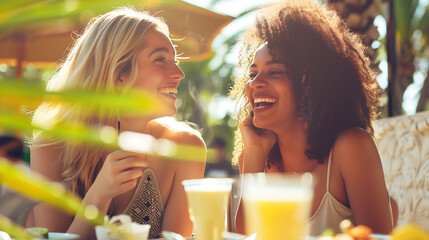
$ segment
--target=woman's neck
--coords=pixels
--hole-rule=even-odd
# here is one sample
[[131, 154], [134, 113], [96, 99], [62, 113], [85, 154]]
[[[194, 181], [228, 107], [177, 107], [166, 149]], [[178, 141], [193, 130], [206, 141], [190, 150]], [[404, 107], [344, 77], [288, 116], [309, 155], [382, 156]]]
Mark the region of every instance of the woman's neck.
[[119, 132], [129, 131], [143, 133], [148, 133], [149, 131], [149, 120], [136, 119], [132, 118], [121, 118], [119, 122], [118, 123], [118, 128]]
[[305, 155], [305, 151], [308, 149], [307, 136], [306, 130], [304, 124], [298, 124], [292, 128], [287, 129], [280, 132], [276, 132], [278, 139], [279, 148], [282, 156], [282, 163], [283, 171], [288, 172], [298, 173], [307, 172], [311, 172], [318, 165], [318, 161], [312, 161]]

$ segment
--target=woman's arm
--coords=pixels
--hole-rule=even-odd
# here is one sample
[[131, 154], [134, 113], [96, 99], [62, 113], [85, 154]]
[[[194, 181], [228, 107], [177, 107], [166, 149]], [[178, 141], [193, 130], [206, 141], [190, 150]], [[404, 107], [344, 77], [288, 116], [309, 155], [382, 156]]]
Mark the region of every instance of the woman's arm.
[[[134, 188], [137, 183], [137, 179], [141, 176], [143, 167], [146, 166], [146, 158], [141, 155], [120, 150], [109, 153], [98, 175], [82, 201], [84, 206], [92, 205], [97, 207], [100, 212], [106, 214], [112, 198]], [[40, 203], [34, 209], [34, 215], [35, 225], [39, 227], [47, 227], [49, 231], [77, 233], [82, 239], [95, 239], [94, 226], [79, 218], [75, 218], [67, 214], [60, 210], [43, 203]], [[61, 150], [56, 146], [48, 146], [34, 149], [31, 150], [31, 168], [53, 181], [61, 182], [61, 163], [58, 158]]]
[[353, 213], [355, 224], [361, 224], [369, 226], [375, 233], [390, 233], [392, 229], [392, 218], [389, 203], [389, 197], [385, 182], [381, 161], [377, 149], [373, 140], [369, 134], [362, 129], [354, 128], [345, 131], [339, 136], [335, 144], [333, 157], [339, 166], [341, 175], [344, 181], [345, 191]]
[[[92, 225], [80, 219], [70, 215], [61, 210], [44, 203], [40, 203], [33, 208], [34, 220], [35, 227], [46, 227], [51, 232], [65, 232], [78, 234], [81, 239], [94, 239], [94, 229]], [[61, 148], [57, 145], [35, 148], [31, 150], [31, 169], [43, 175], [52, 181], [58, 182], [62, 182], [61, 173], [62, 168], [61, 163], [58, 157], [61, 153]], [[93, 194], [89, 194], [83, 199], [83, 203], [87, 205], [94, 205], [98, 207], [100, 211], [105, 212], [107, 211], [107, 207], [102, 207]]]
[[163, 222], [163, 230], [175, 232], [187, 237], [191, 237], [193, 228], [193, 224], [190, 219], [187, 201], [187, 197], [182, 184], [182, 181], [188, 179], [198, 179], [203, 178], [206, 159], [206, 146], [203, 140], [198, 133], [186, 132], [180, 132], [170, 138], [172, 140], [180, 144], [187, 144], [199, 147], [205, 150], [200, 157], [201, 161], [195, 162], [196, 161], [165, 160], [165, 162], [175, 169], [172, 188], [168, 201], [166, 204]]
[[[62, 167], [58, 159], [58, 157], [61, 153], [62, 146], [56, 145], [51, 145], [31, 149], [31, 166], [32, 172], [36, 172], [46, 177], [48, 180], [56, 182], [61, 182], [61, 171]], [[41, 227], [45, 227], [49, 229], [49, 231], [60, 232], [66, 232], [72, 221], [73, 217], [67, 214], [63, 211], [53, 207], [47, 204], [41, 203], [36, 205], [33, 209], [34, 217], [34, 222], [35, 226]]]
[[[239, 126], [242, 137], [243, 145], [243, 150], [242, 154], [239, 158], [239, 166], [240, 174], [251, 173], [264, 172], [268, 155], [271, 149], [277, 141], [275, 134], [269, 130], [258, 129], [254, 126], [253, 121], [253, 116], [250, 114], [241, 122]], [[236, 232], [243, 234], [245, 234], [243, 206], [242, 205], [242, 201], [240, 201], [235, 220]]]

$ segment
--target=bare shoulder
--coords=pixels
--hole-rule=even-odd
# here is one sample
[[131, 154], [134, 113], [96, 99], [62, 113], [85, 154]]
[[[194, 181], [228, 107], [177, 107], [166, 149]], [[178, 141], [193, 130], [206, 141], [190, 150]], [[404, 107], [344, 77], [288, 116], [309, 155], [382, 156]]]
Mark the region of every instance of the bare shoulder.
[[363, 147], [363, 145], [370, 145], [374, 144], [374, 142], [372, 136], [365, 130], [361, 128], [354, 127], [345, 130], [342, 132], [340, 134], [337, 138], [335, 145], [336, 148], [342, 148], [340, 149], [347, 148], [344, 150], [351, 150], [348, 148]]
[[167, 117], [159, 118], [151, 121], [149, 126], [150, 128], [150, 133], [156, 138], [164, 138], [175, 142], [179, 144], [190, 145], [197, 147], [198, 151], [192, 154], [193, 160], [191, 161], [186, 161], [188, 152], [183, 155], [174, 161], [162, 161], [175, 169], [176, 169], [175, 178], [180, 179], [180, 181], [189, 177], [194, 178], [199, 178], [203, 175], [207, 152], [205, 143], [199, 132], [185, 123], [179, 122], [173, 118]]
[[[336, 189], [337, 196], [343, 196], [340, 193], [346, 194], [346, 198], [342, 198], [344, 202], [348, 202], [352, 210], [355, 224], [360, 224], [368, 226], [373, 229], [374, 232], [387, 233], [391, 231], [391, 218], [388, 197], [388, 193], [385, 182], [381, 160], [374, 142], [370, 134], [363, 129], [355, 128], [351, 128], [344, 131], [338, 136], [333, 149], [333, 165], [337, 165], [336, 169], [338, 169], [340, 174], [331, 186]], [[343, 184], [337, 184], [340, 182], [339, 177], [343, 180]]]
[[61, 174], [62, 164], [60, 156], [62, 155], [64, 145], [60, 143], [53, 143], [45, 141], [35, 141], [32, 145], [30, 151], [31, 152], [30, 157], [30, 165], [32, 170], [41, 174], [53, 181], [61, 181]]
[[156, 138], [163, 138], [171, 140], [178, 143], [194, 145], [204, 147], [206, 147], [204, 140], [203, 140], [199, 131], [193, 128], [189, 124], [182, 122], [180, 122], [170, 117], [162, 117], [164, 118], [159, 118], [151, 121], [149, 124], [151, 134]]
[[333, 154], [335, 159], [340, 159], [337, 162], [342, 170], [347, 171], [355, 171], [364, 170], [375, 166], [380, 164], [380, 160], [376, 146], [374, 141], [372, 137], [368, 132], [363, 129], [359, 128], [351, 128], [344, 131], [338, 136], [336, 141], [334, 145]]

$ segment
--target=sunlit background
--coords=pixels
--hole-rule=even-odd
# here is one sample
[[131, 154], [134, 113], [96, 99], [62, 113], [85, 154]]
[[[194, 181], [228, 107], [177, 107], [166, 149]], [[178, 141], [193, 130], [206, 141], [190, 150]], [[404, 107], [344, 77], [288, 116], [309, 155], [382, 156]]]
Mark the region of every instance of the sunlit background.
[[[234, 68], [238, 60], [237, 38], [253, 20], [252, 11], [270, 0], [90, 0], [1, 0], [0, 5], [0, 135], [11, 135], [20, 140], [31, 136], [32, 130], [42, 130], [52, 137], [83, 143], [99, 144], [112, 148], [120, 148], [147, 154], [160, 155], [166, 158], [193, 161], [202, 160], [206, 150], [156, 139], [150, 136], [131, 133], [118, 136], [116, 129], [106, 126], [89, 127], [76, 124], [72, 127], [47, 129], [42, 126], [33, 126], [29, 120], [32, 112], [43, 99], [49, 98], [61, 101], [87, 101], [96, 107], [119, 107], [124, 110], [145, 113], [159, 109], [151, 97], [141, 93], [132, 94], [120, 99], [116, 96], [77, 91], [46, 94], [44, 86], [63, 56], [48, 60], [25, 61], [20, 53], [13, 55], [10, 50], [22, 51], [18, 41], [22, 34], [35, 35], [46, 32], [45, 22], [54, 25], [68, 41], [74, 38], [90, 18], [119, 6], [137, 4], [166, 20], [178, 51], [191, 59], [183, 60], [180, 65], [186, 75], [179, 86], [177, 104], [178, 109], [177, 120], [196, 123], [209, 149], [208, 161], [215, 159], [215, 154], [226, 160], [231, 160], [234, 138], [237, 122], [233, 116], [235, 102], [227, 97], [232, 84]], [[330, 7], [338, 11], [352, 30], [358, 32], [368, 47], [368, 56], [372, 59], [374, 68], [379, 70], [378, 83], [384, 91], [381, 97], [383, 105], [380, 109], [380, 118], [414, 113], [429, 110], [429, 43], [429, 0], [318, 0], [328, 3]], [[48, 202], [74, 214], [79, 209], [80, 200], [69, 197], [69, 193], [55, 185], [48, 184], [42, 179], [34, 178], [1, 159], [0, 164], [0, 183], [35, 199]], [[94, 213], [82, 216], [95, 224], [100, 224], [101, 216]], [[0, 230], [12, 229], [10, 223], [0, 215]], [[39, 57], [46, 58], [53, 52], [54, 45], [44, 44], [48, 46]], [[387, 60], [396, 57], [397, 67], [393, 74], [388, 74], [392, 67]], [[150, 143], [151, 148], [145, 149], [134, 143]], [[24, 160], [29, 162], [29, 149], [25, 146]], [[392, 40], [396, 41], [394, 47], [387, 47]], [[396, 26], [393, 35], [388, 27]], [[389, 18], [389, 9], [394, 9], [393, 14]], [[53, 34], [47, 41], [57, 38]], [[68, 47], [59, 50], [61, 55]]]
[[[230, 49], [226, 49], [222, 47], [223, 41], [228, 38], [241, 31], [252, 22], [252, 16], [249, 14], [235, 20], [222, 30], [222, 31], [213, 42], [212, 48], [218, 51], [229, 51], [225, 58], [215, 58], [209, 63], [213, 69], [224, 61], [233, 65], [237, 63], [238, 48], [234, 47]], [[185, 0], [195, 5], [210, 9], [216, 12], [236, 17], [246, 11], [259, 6], [264, 3], [275, 2], [271, 1], [255, 0], [251, 1], [241, 0], [233, 0], [229, 1], [225, 0], [216, 1], [208, 0]], [[425, 58], [418, 62], [419, 68], [414, 74], [414, 81], [407, 89], [404, 94], [404, 98], [402, 106], [405, 114], [412, 114], [416, 113], [417, 104], [426, 75], [428, 62]], [[388, 66], [384, 47], [381, 42], [386, 36], [386, 21], [383, 15], [379, 15], [374, 20], [374, 24], [377, 28], [380, 35], [378, 41], [373, 41], [373, 48], [380, 48], [380, 63], [379, 67], [381, 72], [377, 79], [381, 88], [386, 89], [388, 84]], [[229, 99], [222, 96], [217, 96], [209, 103], [209, 113], [216, 118], [222, 118], [233, 111], [233, 105]], [[426, 10], [429, 0], [419, 0], [414, 19], [418, 19], [422, 17]], [[422, 37], [421, 31], [417, 30], [412, 37], [417, 41]]]
[[[219, 35], [214, 40], [212, 46], [215, 56], [208, 62], [209, 69], [216, 69], [220, 77], [227, 78], [231, 76], [229, 67], [235, 65], [238, 60], [238, 46], [233, 44], [227, 44], [232, 39], [236, 38], [241, 31], [252, 22], [252, 14], [242, 14], [261, 5], [272, 1], [252, 0], [254, 1], [238, 0], [221, 0], [217, 1], [209, 0], [187, 0], [187, 2], [212, 10], [219, 13], [235, 17], [236, 19], [223, 29]], [[427, 76], [428, 66], [428, 61], [424, 53], [414, 59], [415, 71], [413, 74], [413, 80], [408, 86], [403, 94], [402, 107], [402, 114], [412, 114], [416, 113], [418, 103], [425, 80]], [[388, 83], [388, 67], [386, 47], [385, 45], [386, 39], [387, 23], [386, 21], [387, 1], [379, 1], [380, 13], [374, 20], [374, 24], [378, 31], [379, 35], [378, 39], [372, 42], [372, 48], [377, 49], [380, 73], [377, 79], [381, 88], [387, 91]], [[422, 18], [426, 12], [429, 0], [412, 1], [404, 0], [410, 5], [416, 5], [415, 11], [411, 19], [413, 25], [409, 24], [411, 31], [412, 50], [416, 52], [425, 52], [424, 40], [426, 33], [416, 27], [419, 21], [423, 22], [428, 20]], [[234, 101], [225, 96], [225, 92], [217, 92], [211, 96], [211, 99], [207, 103], [209, 118], [218, 121], [231, 115], [235, 108]], [[233, 128], [236, 122], [230, 119], [227, 124]], [[386, 106], [387, 102], [386, 95], [381, 102]], [[397, 19], [397, 21], [405, 21], [407, 25], [407, 19]], [[428, 110], [427, 105], [424, 109]]]
[[[233, 69], [237, 62], [239, 46], [234, 43], [240, 33], [252, 22], [252, 14], [246, 12], [258, 7], [262, 4], [270, 2], [266, 0], [187, 0], [188, 3], [210, 10], [219, 14], [234, 17], [233, 21], [227, 25], [218, 33], [213, 33], [214, 39], [211, 44], [212, 55], [204, 57], [201, 61], [185, 62], [180, 64], [187, 76], [179, 86], [179, 97], [177, 105], [179, 109], [177, 119], [193, 122], [200, 126], [204, 139], [209, 143], [216, 138], [225, 139], [226, 144], [225, 154], [229, 160], [231, 156], [233, 137], [233, 132], [236, 126], [236, 121], [231, 116], [234, 110], [235, 104], [227, 95], [232, 83]], [[411, 52], [412, 56], [401, 56], [399, 51], [398, 55], [414, 66], [409, 66], [413, 72], [411, 79], [406, 85], [401, 103], [402, 110], [394, 114], [412, 114], [416, 112], [422, 89], [427, 92], [428, 87], [423, 88], [428, 69], [428, 62], [426, 56], [426, 31], [424, 23], [428, 21], [425, 15], [429, 0], [397, 0], [398, 9], [405, 4], [412, 10], [411, 16], [404, 16], [400, 12], [396, 13], [397, 29], [397, 35], [399, 39], [402, 34], [398, 30], [405, 31], [409, 34], [411, 49], [407, 50]], [[377, 79], [381, 88], [387, 91], [388, 81], [388, 69], [386, 43], [386, 21], [388, 1], [373, 0], [377, 3], [379, 14], [372, 20], [378, 31], [378, 38], [371, 42], [371, 47], [377, 51], [380, 73]], [[24, 83], [46, 82], [56, 65], [51, 63], [42, 65], [29, 62], [24, 65], [22, 77]], [[13, 63], [0, 59], [0, 79], [14, 79], [16, 69]], [[88, 18], [95, 14], [90, 11], [84, 11], [79, 18]], [[143, 1], [146, 7], [157, 1]], [[383, 104], [387, 106], [387, 98], [383, 95]], [[428, 109], [426, 102], [419, 111]], [[386, 109], [382, 109], [383, 116], [387, 116]], [[175, 43], [179, 45], [184, 44], [183, 40]], [[406, 42], [402, 38], [397, 41]], [[402, 63], [398, 59], [398, 64]], [[70, 4], [71, 7], [77, 7]]]
[[[179, 111], [176, 116], [178, 120], [194, 122], [200, 127], [204, 138], [209, 145], [215, 138], [223, 138], [226, 142], [224, 153], [227, 159], [231, 158], [233, 139], [233, 132], [236, 127], [236, 121], [232, 116], [235, 104], [227, 95], [232, 83], [233, 69], [237, 62], [239, 45], [238, 47], [235, 42], [240, 33], [252, 22], [252, 14], [246, 12], [272, 1], [254, 0], [186, 0], [186, 2], [217, 13], [221, 15], [230, 16], [235, 19], [228, 24], [219, 32], [213, 33], [213, 40], [211, 44], [211, 55], [206, 55], [197, 61], [184, 62], [180, 65], [186, 74], [186, 78], [180, 84], [177, 104]], [[398, 67], [398, 71], [402, 70], [407, 73], [412, 72], [410, 77], [398, 72], [397, 78], [403, 88], [403, 95], [399, 99], [400, 103], [397, 111], [392, 115], [413, 114], [417, 111], [427, 110], [427, 96], [423, 98], [421, 92], [428, 92], [428, 87], [424, 84], [427, 77], [428, 66], [426, 41], [428, 34], [429, 18], [425, 16], [429, 0], [395, 0], [397, 7], [395, 14], [397, 29], [397, 44], [398, 64], [406, 67]], [[384, 107], [381, 111], [384, 118], [387, 114], [388, 65], [386, 44], [387, 22], [386, 18], [389, 1], [374, 0], [378, 7], [378, 15], [372, 19], [378, 33], [378, 38], [371, 41], [371, 48], [376, 49], [378, 65], [380, 73], [377, 79], [381, 88], [386, 91], [382, 100]], [[40, 65], [29, 62], [24, 65], [22, 76], [23, 83], [29, 83], [46, 82], [56, 67], [53, 63]], [[15, 79], [16, 69], [13, 63], [0, 59], [0, 80]], [[85, 11], [81, 14], [80, 19], [88, 19], [95, 14], [90, 11]], [[149, 6], [159, 1], [143, 1], [144, 6]], [[181, 45], [187, 44], [185, 39], [180, 40], [175, 43]], [[347, 2], [341, 1], [318, 0], [328, 2]], [[409, 9], [406, 15], [403, 9]], [[347, 1], [350, 3], [363, 1]], [[409, 52], [403, 53], [402, 48]], [[70, 7], [77, 7], [70, 3]], [[72, 3], [77, 1], [66, 1]], [[188, 55], [184, 51], [184, 56]]]

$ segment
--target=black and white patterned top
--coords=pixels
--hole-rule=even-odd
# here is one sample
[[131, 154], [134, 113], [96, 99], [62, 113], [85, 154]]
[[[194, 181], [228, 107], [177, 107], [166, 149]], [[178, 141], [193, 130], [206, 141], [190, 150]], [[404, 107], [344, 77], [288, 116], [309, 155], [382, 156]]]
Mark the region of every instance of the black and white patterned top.
[[147, 168], [143, 170], [143, 174], [137, 187], [134, 195], [129, 206], [125, 209], [124, 213], [130, 216], [133, 222], [136, 222], [142, 224], [147, 224], [151, 225], [149, 236], [149, 238], [160, 238], [161, 236], [163, 219], [164, 213], [164, 208], [161, 195], [155, 175], [152, 169]]

